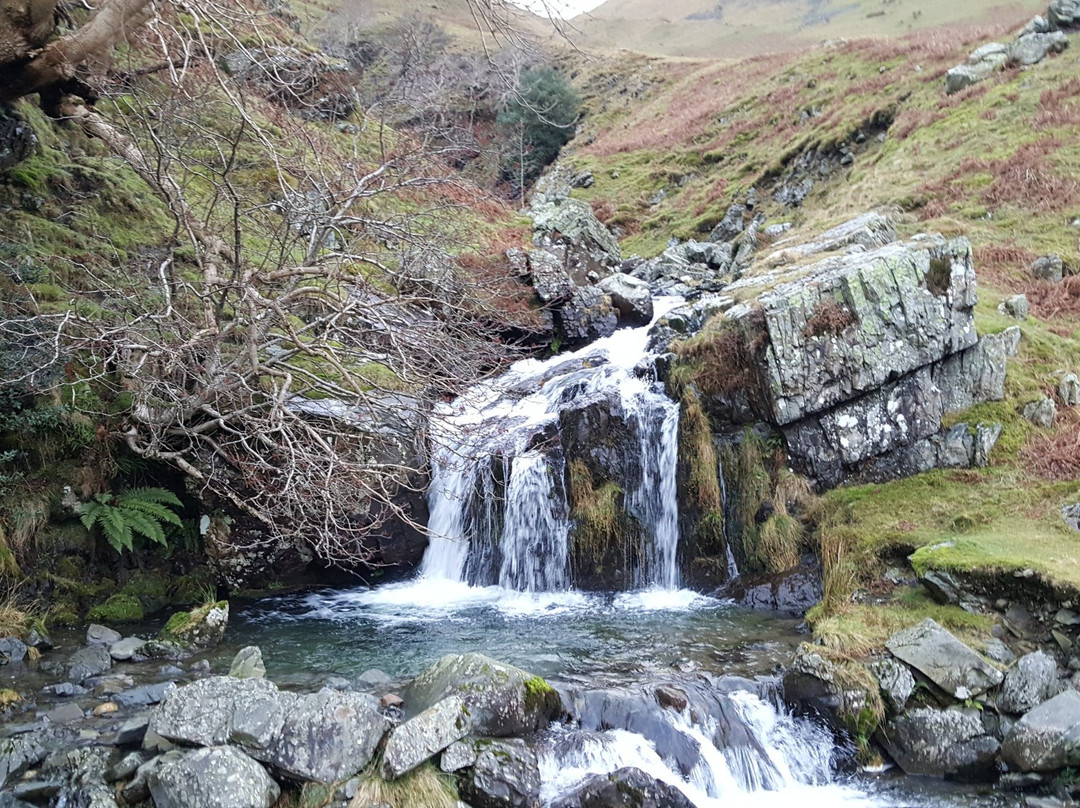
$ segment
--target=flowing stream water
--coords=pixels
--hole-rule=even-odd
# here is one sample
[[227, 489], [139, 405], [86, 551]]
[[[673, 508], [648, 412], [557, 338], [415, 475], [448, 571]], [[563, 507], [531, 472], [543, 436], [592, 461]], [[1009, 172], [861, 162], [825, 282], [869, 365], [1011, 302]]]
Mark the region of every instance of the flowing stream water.
[[[835, 772], [836, 751], [831, 733], [814, 721], [792, 717], [781, 707], [769, 674], [787, 662], [801, 639], [794, 621], [751, 612], [679, 587], [676, 476], [679, 409], [656, 381], [646, 349], [649, 328], [625, 330], [567, 356], [518, 362], [500, 378], [476, 387], [442, 409], [433, 427], [433, 476], [429, 493], [431, 539], [417, 579], [373, 588], [283, 596], [238, 609], [229, 631], [233, 642], [260, 644], [267, 653], [269, 674], [281, 682], [309, 683], [311, 670], [347, 676], [373, 666], [402, 681], [446, 654], [475, 650], [547, 677], [571, 707], [572, 722], [553, 727], [537, 739], [545, 807], [588, 777], [632, 766], [680, 789], [697, 808], [792, 806], [943, 806], [1010, 805], [1001, 798], [899, 778], [874, 780]], [[625, 506], [644, 528], [648, 549], [638, 567], [633, 592], [587, 593], [574, 589], [570, 562], [571, 522], [564, 457], [551, 438], [564, 409], [613, 400], [640, 439], [640, 478], [626, 490]], [[677, 711], [659, 706], [654, 689], [665, 681], [689, 693], [689, 706]], [[658, 318], [681, 301], [661, 298], [656, 308]]]

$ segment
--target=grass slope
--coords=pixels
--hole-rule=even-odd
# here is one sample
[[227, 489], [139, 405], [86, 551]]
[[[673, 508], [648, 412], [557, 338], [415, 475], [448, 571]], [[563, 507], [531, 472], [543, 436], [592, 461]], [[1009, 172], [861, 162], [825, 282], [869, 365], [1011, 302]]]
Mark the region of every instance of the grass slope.
[[[1080, 83], [1072, 50], [1028, 69], [1005, 71], [958, 95], [945, 96], [943, 73], [987, 40], [1008, 40], [1036, 7], [1032, 5], [991, 26], [951, 32], [925, 31], [897, 40], [861, 40], [736, 63], [668, 61], [625, 53], [578, 68], [590, 110], [575, 148], [563, 161], [595, 175], [593, 187], [574, 191], [622, 234], [625, 254], [657, 255], [671, 237], [704, 239], [732, 202], [754, 187], [768, 223], [791, 222], [793, 244], [871, 208], [891, 209], [903, 236], [926, 231], [969, 236], [974, 246], [981, 293], [975, 321], [984, 335], [1018, 324], [996, 311], [1001, 299], [1022, 292], [1032, 301], [1032, 317], [1023, 323], [1019, 355], [1010, 361], [1006, 398], [951, 417], [950, 423], [999, 422], [1005, 428], [990, 469], [933, 473], [900, 482], [833, 490], [824, 503], [843, 522], [843, 564], [854, 587], [873, 587], [887, 565], [912, 552], [917, 568], [1018, 573], [1032, 569], [1052, 584], [1080, 589], [1080, 535], [1064, 528], [1060, 506], [1080, 499], [1080, 414], [1063, 407], [1053, 429], [1039, 429], [1022, 418], [1023, 405], [1055, 392], [1063, 372], [1080, 372], [1080, 277], [1056, 286], [1033, 278], [1027, 266], [1040, 254], [1058, 253], [1072, 273], [1080, 271], [1077, 218], [1080, 214]], [[901, 624], [923, 618], [936, 607], [907, 597], [882, 608], [833, 603], [817, 615], [822, 634], [838, 644], [873, 645]], [[854, 145], [859, 130], [870, 136], [856, 148], [856, 162], [819, 182], [801, 207], [789, 210], [772, 201], [770, 190], [799, 154], [814, 149], [827, 153], [841, 144]], [[962, 622], [942, 611], [940, 619]]]

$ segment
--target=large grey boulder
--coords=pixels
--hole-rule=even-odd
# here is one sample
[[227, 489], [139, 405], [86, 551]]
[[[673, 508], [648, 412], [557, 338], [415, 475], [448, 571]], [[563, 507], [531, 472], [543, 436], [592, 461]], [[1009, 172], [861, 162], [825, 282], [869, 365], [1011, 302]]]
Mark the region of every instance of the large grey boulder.
[[389, 737], [384, 751], [383, 764], [383, 775], [388, 779], [399, 777], [470, 733], [473, 722], [470, 712], [463, 698], [455, 695], [439, 701], [433, 706], [394, 729]]
[[[881, 388], [883, 384], [977, 344], [973, 313], [977, 297], [970, 242], [965, 239], [946, 241], [938, 237], [921, 237], [905, 243], [890, 244], [872, 251], [828, 258], [805, 268], [798, 278], [780, 284], [759, 298], [764, 316], [765, 364], [758, 387], [764, 392], [769, 419], [782, 426]], [[840, 334], [815, 327], [825, 307], [847, 311], [848, 325]]]
[[1018, 38], [1031, 33], [1048, 33], [1054, 29], [1048, 20], [1044, 17], [1040, 15], [1035, 15], [1024, 27], [1018, 35]]
[[568, 273], [559, 257], [545, 250], [530, 250], [526, 257], [527, 274], [532, 285], [541, 301], [548, 304], [564, 300], [571, 296], [576, 285]]
[[285, 715], [282, 727], [265, 750], [252, 750], [253, 757], [271, 765], [275, 769], [295, 779], [328, 782], [345, 779], [368, 766], [390, 722], [379, 713], [375, 700], [362, 694], [323, 690], [318, 693], [299, 697]]
[[593, 262], [604, 266], [615, 267], [621, 259], [621, 251], [618, 241], [611, 231], [597, 219], [591, 207], [580, 200], [566, 198], [541, 202], [532, 206], [529, 212], [535, 231], [568, 241], [576, 248], [584, 251]]
[[1080, 692], [1069, 689], [1026, 713], [1012, 728], [1006, 736], [1001, 748], [1002, 758], [1011, 769], [1018, 771], [1051, 771], [1070, 766], [1080, 765]]
[[118, 642], [122, 639], [122, 635], [118, 632], [105, 626], [98, 624], [92, 624], [87, 628], [86, 637], [87, 646], [110, 646], [114, 643]]
[[116, 661], [128, 661], [139, 655], [142, 648], [146, 645], [146, 641], [136, 637], [128, 637], [112, 644], [109, 647], [110, 656]]
[[566, 347], [577, 347], [613, 334], [618, 325], [618, 316], [609, 297], [596, 287], [576, 287], [568, 300], [556, 312], [556, 333]]
[[981, 694], [1001, 683], [1004, 675], [929, 617], [918, 625], [896, 633], [886, 643], [886, 647], [893, 655], [921, 673], [952, 697], [962, 701]]
[[969, 779], [988, 777], [992, 774], [999, 745], [998, 741], [986, 733], [976, 709], [956, 709], [942, 710], [925, 708], [910, 711], [887, 723], [878, 734], [879, 740], [893, 759], [907, 774]]
[[463, 770], [459, 777], [459, 790], [463, 798], [474, 808], [539, 808], [541, 779], [536, 755], [524, 741], [519, 739], [476, 741], [477, 756], [472, 766]]
[[155, 808], [268, 808], [280, 797], [280, 788], [263, 767], [235, 747], [217, 746], [193, 751], [174, 761], [159, 767], [147, 778]]
[[559, 696], [544, 680], [518, 668], [501, 663], [479, 654], [447, 655], [411, 682], [402, 692], [409, 715], [416, 715], [448, 697], [456, 695], [462, 698], [472, 717], [474, 734], [499, 737], [527, 734], [546, 727], [558, 714], [561, 708]]
[[626, 767], [607, 775], [590, 775], [571, 793], [555, 801], [550, 808], [694, 808], [693, 803], [679, 790], [636, 768]]
[[597, 285], [599, 289], [609, 296], [613, 305], [619, 311], [619, 324], [625, 326], [643, 326], [651, 322], [653, 315], [653, 304], [649, 284], [644, 281], [622, 273], [616, 273], [600, 281]]
[[715, 226], [709, 236], [709, 241], [715, 243], [731, 243], [745, 230], [748, 209], [745, 205], [736, 203], [729, 207], [720, 223]]
[[29, 768], [38, 764], [49, 754], [50, 749], [44, 738], [38, 733], [30, 733], [0, 740], [0, 787], [10, 780], [16, 778]]
[[1048, 11], [1048, 18], [1051, 25], [1056, 28], [1070, 28], [1080, 25], [1080, 0], [1051, 0]]
[[1061, 53], [1069, 46], [1068, 36], [1063, 31], [1054, 31], [1049, 33], [1029, 33], [1020, 37], [1009, 46], [1009, 64], [1021, 66], [1033, 65], [1043, 60], [1049, 53]]
[[77, 683], [94, 676], [97, 676], [111, 669], [113, 660], [107, 648], [101, 645], [95, 645], [75, 652], [69, 660], [67, 673], [70, 680]]
[[1002, 69], [1009, 62], [1010, 46], [1001, 43], [993, 42], [982, 46], [971, 53], [966, 63], [950, 69], [946, 74], [946, 92], [950, 94], [957, 92], [984, 80], [994, 73]]
[[796, 654], [783, 679], [783, 696], [786, 702], [796, 710], [818, 715], [827, 720], [838, 731], [846, 728], [847, 719], [858, 714], [873, 703], [876, 695], [861, 687], [841, 670], [835, 662], [808, 646], [802, 646]]
[[1057, 666], [1054, 659], [1042, 651], [1037, 651], [1024, 656], [1011, 668], [1006, 672], [999, 705], [1000, 709], [1013, 714], [1022, 714], [1039, 705], [1058, 692], [1057, 679]]
[[172, 691], [151, 719], [150, 730], [162, 737], [175, 742], [207, 746], [231, 743], [241, 746], [253, 757], [294, 778], [327, 782], [345, 778], [364, 768], [370, 761], [389, 724], [370, 696], [326, 690], [304, 696], [279, 691], [274, 684], [264, 679], [237, 679], [229, 677], [210, 677]]

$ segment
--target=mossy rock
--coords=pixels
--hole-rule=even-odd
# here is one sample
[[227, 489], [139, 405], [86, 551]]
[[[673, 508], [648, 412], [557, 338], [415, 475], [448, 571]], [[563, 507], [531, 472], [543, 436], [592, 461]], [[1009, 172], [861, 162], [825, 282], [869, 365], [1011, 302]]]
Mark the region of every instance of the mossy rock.
[[56, 568], [56, 574], [63, 578], [74, 580], [79, 580], [85, 574], [86, 566], [84, 559], [78, 556], [64, 555], [58, 560]]
[[145, 613], [149, 614], [159, 611], [169, 604], [167, 580], [163, 573], [152, 571], [138, 571], [130, 578], [121, 591], [121, 595], [126, 595], [137, 599], [141, 605]]
[[159, 639], [191, 649], [203, 649], [213, 647], [220, 642], [227, 627], [229, 612], [229, 602], [223, 601], [204, 604], [188, 612], [178, 612], [170, 618], [159, 634]]
[[142, 605], [139, 600], [131, 595], [121, 593], [110, 596], [104, 603], [92, 608], [88, 614], [88, 619], [93, 622], [98, 622], [107, 624], [114, 623], [135, 622], [144, 619], [145, 615]]
[[78, 615], [73, 611], [69, 609], [58, 609], [49, 613], [47, 620], [48, 625], [52, 627], [68, 628], [78, 626], [81, 621]]
[[173, 605], [182, 606], [205, 602], [207, 593], [215, 588], [215, 582], [213, 574], [208, 567], [199, 567], [191, 572], [180, 576], [174, 579], [169, 587], [169, 602]]

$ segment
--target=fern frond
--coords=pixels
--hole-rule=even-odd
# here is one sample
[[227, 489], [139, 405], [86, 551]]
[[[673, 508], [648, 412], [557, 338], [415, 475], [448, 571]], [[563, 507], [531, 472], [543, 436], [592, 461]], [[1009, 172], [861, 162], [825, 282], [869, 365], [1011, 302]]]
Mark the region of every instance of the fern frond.
[[122, 503], [119, 507], [126, 513], [141, 513], [158, 521], [180, 526], [182, 523], [180, 517], [171, 509], [163, 505], [154, 502], [142, 500], [130, 500]]
[[125, 509], [124, 514], [124, 519], [133, 533], [137, 533], [165, 547], [167, 541], [161, 522], [146, 514], [132, 509]]
[[119, 553], [126, 549], [130, 551], [132, 547], [132, 535], [131, 528], [122, 510], [115, 507], [107, 507], [103, 509], [100, 522], [105, 536], [110, 545]]
[[183, 504], [172, 491], [158, 487], [142, 487], [129, 489], [118, 498], [117, 505], [123, 505], [141, 502], [151, 502], [181, 508]]

